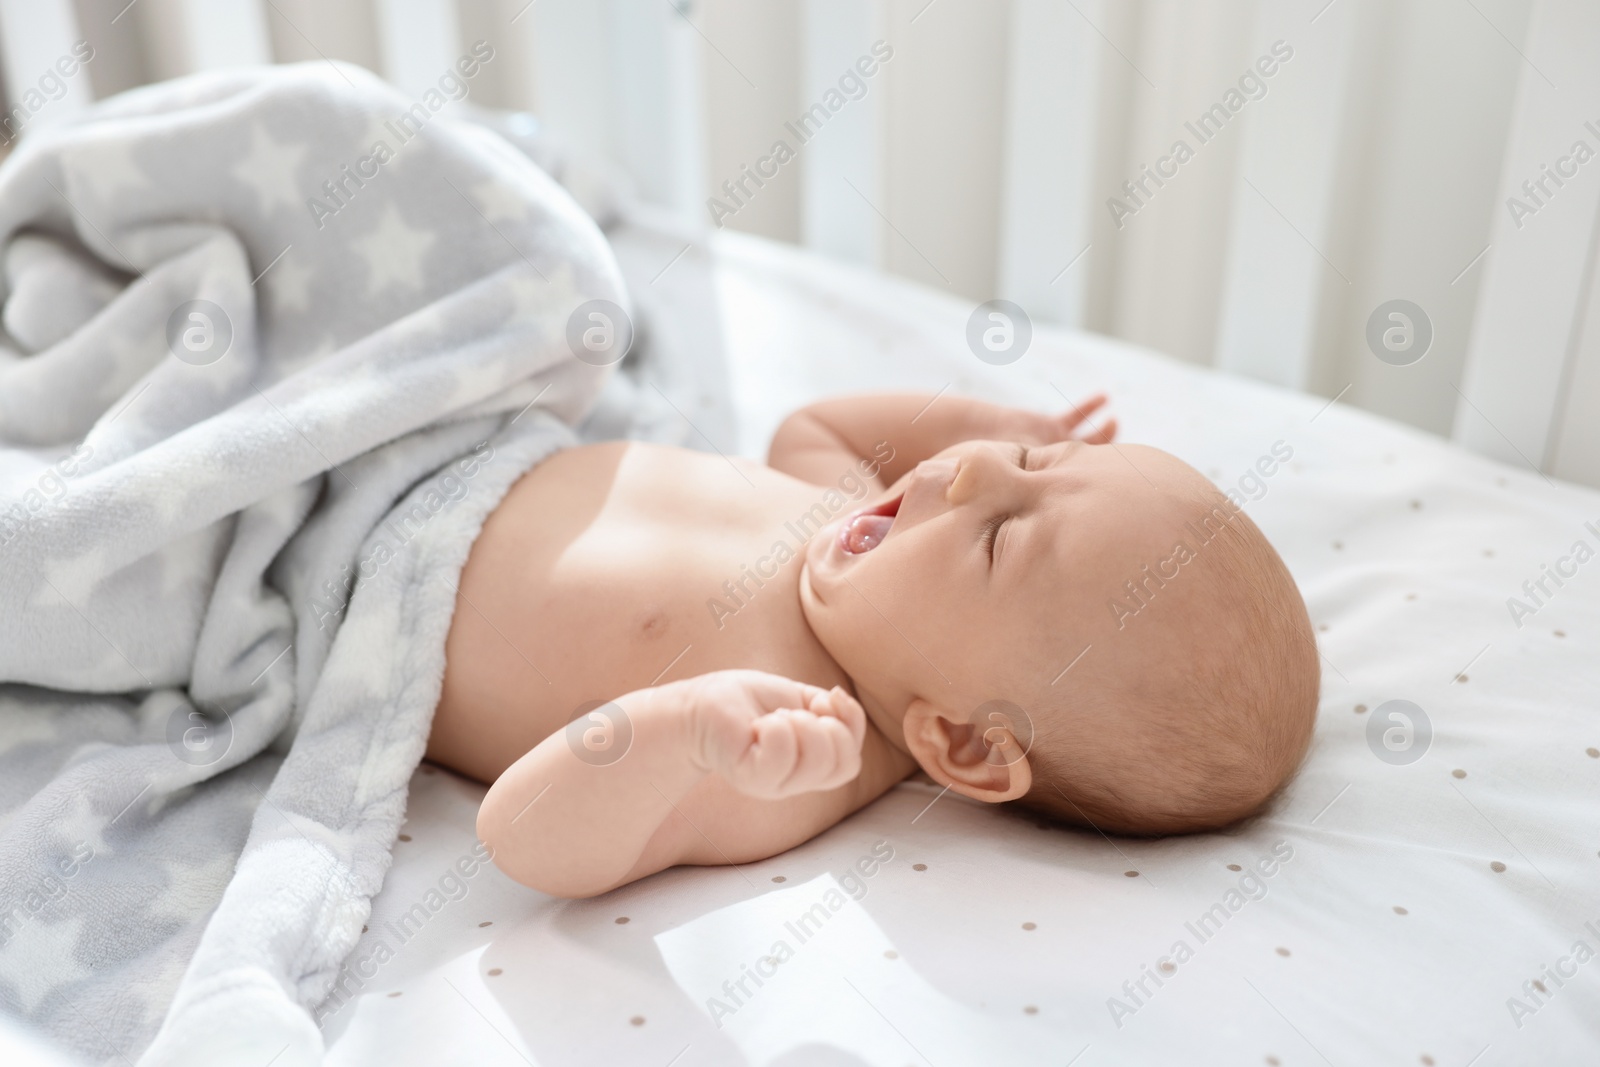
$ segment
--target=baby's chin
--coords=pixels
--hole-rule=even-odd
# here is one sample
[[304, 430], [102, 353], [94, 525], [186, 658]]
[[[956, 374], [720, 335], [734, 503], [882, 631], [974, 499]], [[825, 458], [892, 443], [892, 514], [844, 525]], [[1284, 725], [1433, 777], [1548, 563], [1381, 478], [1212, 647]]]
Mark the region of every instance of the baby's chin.
[[839, 538], [848, 515], [821, 528], [806, 543], [800, 557], [801, 565], [800, 587], [803, 605], [825, 607], [837, 598], [839, 590], [846, 585], [848, 571], [864, 557], [853, 555], [845, 550]]
[[799, 602], [802, 614], [809, 629], [831, 656], [838, 660], [838, 650], [834, 648], [833, 632], [839, 625], [835, 617], [835, 591], [828, 588], [826, 583], [820, 583], [823, 587], [819, 591], [816, 572], [810, 560], [802, 556], [799, 561], [800, 571], [797, 582]]
[[812, 585], [812, 578], [811, 569], [808, 561], [802, 558], [800, 562], [800, 571], [798, 579], [798, 593], [801, 607], [809, 622], [813, 610], [820, 605], [820, 601]]

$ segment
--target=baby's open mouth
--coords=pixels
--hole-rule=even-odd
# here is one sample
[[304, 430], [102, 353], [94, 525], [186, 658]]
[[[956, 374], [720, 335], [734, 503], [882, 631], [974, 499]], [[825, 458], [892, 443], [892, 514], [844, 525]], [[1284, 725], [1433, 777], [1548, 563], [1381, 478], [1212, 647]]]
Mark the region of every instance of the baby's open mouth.
[[903, 498], [903, 494], [884, 503], [857, 513], [846, 522], [840, 533], [840, 543], [846, 553], [859, 554], [870, 551], [882, 543], [894, 522]]

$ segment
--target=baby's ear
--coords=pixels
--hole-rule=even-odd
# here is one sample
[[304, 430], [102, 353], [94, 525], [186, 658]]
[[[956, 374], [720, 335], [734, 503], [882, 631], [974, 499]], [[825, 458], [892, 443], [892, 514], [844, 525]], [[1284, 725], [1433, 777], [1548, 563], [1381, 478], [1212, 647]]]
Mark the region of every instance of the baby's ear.
[[1034, 779], [1026, 750], [1026, 739], [1018, 739], [1016, 726], [995, 714], [980, 722], [917, 698], [912, 701], [901, 722], [908, 751], [937, 783], [976, 800], [995, 803], [1017, 799], [1027, 794]]

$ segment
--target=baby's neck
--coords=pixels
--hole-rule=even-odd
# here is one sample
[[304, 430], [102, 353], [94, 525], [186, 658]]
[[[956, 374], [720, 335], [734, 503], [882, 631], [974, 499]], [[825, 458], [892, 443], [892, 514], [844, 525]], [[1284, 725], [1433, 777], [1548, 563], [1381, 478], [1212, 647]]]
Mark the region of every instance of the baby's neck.
[[902, 723], [906, 701], [901, 700], [897, 708], [893, 699], [880, 695], [873, 687], [854, 677], [837, 661], [822, 640], [811, 627], [800, 598], [798, 581], [796, 581], [792, 603], [811, 642], [840, 678], [840, 682], [862, 706], [871, 725], [876, 729], [899, 751], [908, 755]]

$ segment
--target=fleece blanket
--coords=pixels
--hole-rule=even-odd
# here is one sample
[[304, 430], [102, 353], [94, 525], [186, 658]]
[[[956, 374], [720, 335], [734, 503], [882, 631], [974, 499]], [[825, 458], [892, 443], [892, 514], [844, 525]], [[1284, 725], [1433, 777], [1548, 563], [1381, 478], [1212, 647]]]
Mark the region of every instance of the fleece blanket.
[[439, 689], [457, 575], [483, 518], [520, 473], [565, 443], [605, 390], [608, 427], [624, 433], [640, 392], [679, 408], [660, 388], [614, 393], [606, 375], [627, 350], [629, 299], [614, 254], [592, 219], [558, 184], [500, 136], [407, 99], [355, 67], [323, 63], [206, 75], [136, 90], [98, 106], [84, 120], [28, 138], [0, 170], [3, 325], [0, 378], [0, 1008], [94, 1063], [316, 1063], [323, 1045], [310, 1016], [357, 937], [384, 872]]

